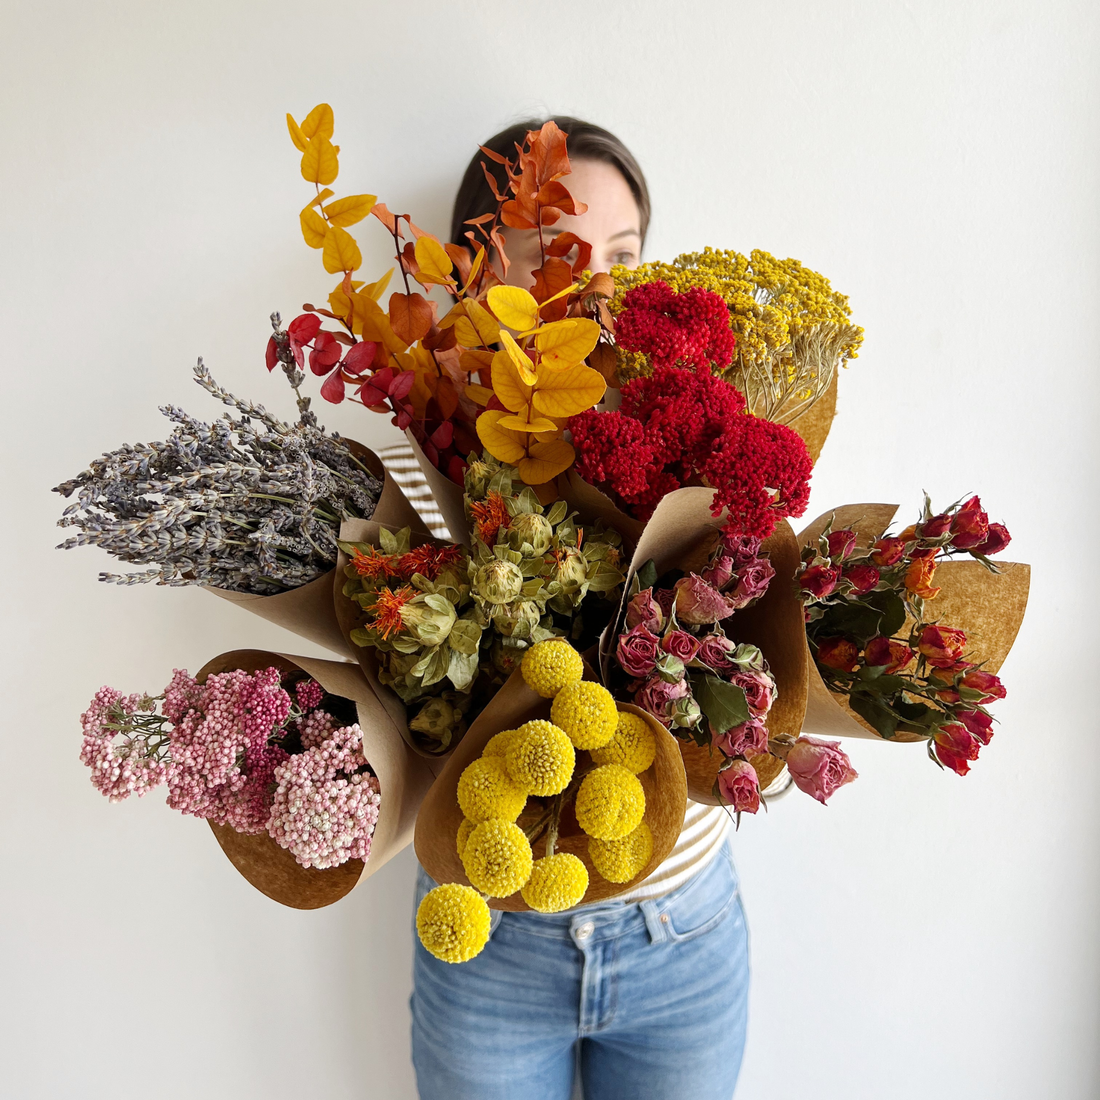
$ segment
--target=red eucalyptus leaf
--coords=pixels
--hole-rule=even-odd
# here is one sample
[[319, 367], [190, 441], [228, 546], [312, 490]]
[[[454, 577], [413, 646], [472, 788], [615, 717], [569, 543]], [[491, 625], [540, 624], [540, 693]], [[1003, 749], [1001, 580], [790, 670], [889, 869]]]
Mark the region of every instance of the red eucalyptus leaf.
[[373, 341], [362, 341], [353, 345], [347, 352], [342, 365], [345, 372], [349, 374], [357, 375], [369, 368], [374, 359], [377, 348], [377, 344]]
[[265, 358], [267, 370], [271, 371], [278, 361], [277, 352], [277, 345], [274, 337], [270, 337], [267, 345]]
[[317, 334], [321, 325], [321, 318], [315, 314], [308, 313], [301, 315], [293, 320], [288, 327], [288, 334], [292, 340], [300, 344], [308, 344]]
[[339, 403], [343, 401], [345, 396], [345, 384], [340, 371], [336, 370], [327, 378], [321, 387], [321, 396], [327, 401], [334, 403]]
[[310, 368], [315, 375], [323, 375], [340, 360], [342, 348], [331, 332], [323, 331], [317, 334], [314, 340], [314, 346], [309, 357]]

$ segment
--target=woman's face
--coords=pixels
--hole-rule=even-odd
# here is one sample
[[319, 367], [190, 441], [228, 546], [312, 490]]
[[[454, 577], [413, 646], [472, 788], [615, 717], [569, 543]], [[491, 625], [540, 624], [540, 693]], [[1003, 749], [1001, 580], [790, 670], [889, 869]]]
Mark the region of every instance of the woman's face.
[[[554, 237], [569, 230], [593, 246], [589, 267], [593, 273], [606, 272], [616, 263], [635, 268], [640, 261], [641, 234], [639, 210], [629, 186], [621, 173], [614, 165], [600, 161], [579, 159], [572, 161], [572, 173], [561, 180], [575, 200], [587, 204], [588, 210], [581, 216], [562, 215], [554, 225], [543, 229], [543, 239], [547, 243]], [[505, 247], [510, 263], [506, 283], [528, 289], [534, 284], [533, 272], [541, 265], [538, 231], [504, 228]], [[573, 260], [576, 252], [571, 252], [567, 258]]]

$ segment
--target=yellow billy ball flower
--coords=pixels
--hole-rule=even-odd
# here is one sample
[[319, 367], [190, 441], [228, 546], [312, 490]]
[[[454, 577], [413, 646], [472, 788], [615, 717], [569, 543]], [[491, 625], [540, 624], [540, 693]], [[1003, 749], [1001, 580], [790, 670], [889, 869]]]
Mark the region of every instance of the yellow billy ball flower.
[[461, 859], [467, 842], [472, 831], [476, 827], [477, 823], [464, 818], [458, 829], [456, 836], [456, 845], [457, 853]]
[[572, 743], [560, 728], [545, 720], [532, 720], [520, 727], [508, 750], [505, 760], [509, 774], [531, 794], [542, 797], [556, 795], [567, 787], [573, 774], [575, 763], [575, 753]]
[[617, 883], [628, 882], [639, 874], [649, 862], [653, 853], [653, 837], [649, 826], [643, 821], [630, 834], [615, 840], [604, 840], [593, 837], [589, 839], [588, 848], [589, 856], [596, 871], [607, 881]]
[[535, 644], [526, 651], [521, 666], [523, 680], [543, 698], [553, 698], [564, 686], [581, 681], [583, 674], [583, 663], [580, 655], [565, 639], [552, 639]]
[[610, 741], [616, 730], [618, 719], [618, 712], [613, 698], [608, 690], [599, 684], [589, 681], [582, 681], [562, 687], [551, 705], [551, 720], [565, 732], [577, 749], [587, 750], [602, 747]]
[[514, 893], [526, 884], [531, 875], [533, 860], [530, 844], [522, 829], [510, 821], [489, 820], [480, 824], [471, 832], [462, 856], [463, 865], [470, 882], [480, 891], [494, 897], [505, 897]]
[[496, 756], [504, 758], [516, 735], [517, 730], [504, 730], [493, 736], [484, 747], [481, 754], [484, 757]]
[[493, 756], [480, 758], [469, 764], [460, 777], [457, 788], [457, 796], [460, 808], [466, 818], [477, 823], [493, 818], [514, 821], [522, 811], [526, 802], [526, 791], [509, 776], [503, 757]]
[[657, 741], [652, 729], [644, 719], [628, 712], [620, 712], [618, 719], [618, 725], [614, 736], [607, 745], [591, 751], [591, 759], [598, 764], [620, 764], [636, 775], [646, 771], [655, 761]]
[[530, 879], [521, 892], [524, 901], [534, 910], [541, 913], [557, 913], [579, 904], [588, 888], [589, 876], [584, 863], [577, 857], [568, 853], [557, 853], [534, 862]]
[[452, 883], [439, 886], [429, 892], [419, 905], [416, 920], [418, 934], [422, 944], [435, 957], [449, 963], [459, 963], [467, 961], [480, 953], [488, 941], [490, 933], [490, 912], [484, 899], [473, 889], [464, 885]]
[[577, 793], [575, 805], [576, 819], [586, 834], [604, 840], [616, 840], [629, 834], [641, 823], [645, 808], [645, 796], [641, 783], [635, 775], [619, 764], [606, 764], [596, 768], [584, 778]]

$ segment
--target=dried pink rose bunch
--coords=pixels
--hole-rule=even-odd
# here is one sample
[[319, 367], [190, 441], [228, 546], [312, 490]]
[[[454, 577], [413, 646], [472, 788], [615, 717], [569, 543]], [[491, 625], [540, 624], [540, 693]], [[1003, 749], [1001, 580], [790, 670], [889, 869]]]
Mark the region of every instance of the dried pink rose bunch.
[[162, 696], [124, 695], [110, 687], [100, 689], [81, 718], [83, 737], [80, 758], [92, 770], [92, 784], [113, 802], [167, 784], [169, 807], [249, 834], [268, 833], [304, 866], [334, 867], [350, 858], [366, 858], [378, 814], [379, 786], [362, 752], [362, 733], [357, 725], [343, 726], [323, 708], [324, 690], [309, 678], [294, 685], [294, 697], [283, 687], [281, 671], [271, 666], [252, 674], [237, 670], [211, 675], [201, 684], [185, 671], [176, 670]]

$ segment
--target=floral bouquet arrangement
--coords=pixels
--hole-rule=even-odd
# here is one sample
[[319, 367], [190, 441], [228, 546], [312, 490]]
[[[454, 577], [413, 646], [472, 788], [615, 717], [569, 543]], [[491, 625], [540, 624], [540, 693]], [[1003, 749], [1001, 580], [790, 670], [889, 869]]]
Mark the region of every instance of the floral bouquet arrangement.
[[[198, 379], [244, 417], [207, 426], [169, 409], [179, 428], [167, 444], [122, 449], [59, 491], [81, 495], [64, 523], [165, 583], [204, 585], [358, 660], [316, 672], [306, 659], [262, 655], [247, 674], [303, 669], [328, 692], [355, 701], [359, 720], [265, 679], [278, 703], [260, 723], [240, 700], [221, 736], [216, 786], [178, 804], [207, 817], [232, 861], [258, 888], [292, 905], [328, 904], [355, 883], [335, 878], [347, 867], [372, 869], [415, 831], [418, 858], [443, 887], [427, 896], [417, 923], [426, 947], [451, 962], [473, 957], [486, 941], [489, 907], [556, 911], [623, 892], [668, 856], [682, 824], [686, 796], [754, 814], [783, 776], [822, 803], [857, 776], [834, 735], [927, 741], [935, 760], [961, 773], [990, 737], [987, 703], [1005, 693], [996, 674], [1014, 639], [1026, 604], [1028, 567], [988, 561], [1009, 539], [974, 498], [888, 537], [891, 506], [845, 505], [795, 534], [788, 521], [806, 511], [810, 477], [834, 416], [838, 374], [862, 344], [846, 298], [797, 260], [708, 249], [667, 262], [591, 275], [589, 245], [572, 233], [545, 234], [561, 216], [585, 212], [569, 192], [566, 136], [551, 122], [525, 136], [512, 157], [485, 151], [496, 209], [467, 223], [466, 244], [445, 243], [368, 194], [335, 195], [339, 164], [332, 109], [323, 103], [288, 128], [312, 192], [299, 214], [300, 231], [334, 281], [323, 307], [307, 303], [285, 328], [274, 313], [265, 366], [282, 370], [295, 390], [301, 420], [292, 427]], [[312, 374], [325, 401], [363, 404], [405, 430], [454, 541], [434, 539], [368, 450], [320, 430], [299, 387]], [[110, 714], [92, 754], [111, 792], [184, 766], [187, 716], [104, 695]], [[504, 228], [538, 231], [541, 258], [530, 289], [509, 285]], [[394, 267], [371, 283], [357, 277], [363, 256], [351, 229], [372, 217], [393, 244]], [[244, 666], [227, 654], [231, 667], [207, 667], [193, 683]], [[432, 786], [424, 757], [438, 757]]]
[[804, 546], [799, 581], [805, 603], [809, 645], [819, 675], [832, 693], [843, 698], [848, 710], [883, 738], [924, 739], [932, 759], [962, 775], [994, 733], [987, 704], [1005, 697], [1006, 689], [995, 673], [967, 652], [967, 631], [948, 625], [934, 612], [942, 587], [935, 584], [937, 568], [951, 555], [968, 555], [994, 574], [1000, 572], [989, 556], [1007, 548], [1011, 538], [1005, 525], [991, 522], [976, 496], [934, 515], [927, 496], [922, 519], [896, 535], [884, 534], [860, 548], [857, 529], [834, 529], [830, 521], [814, 543]]
[[443, 883], [425, 896], [417, 913], [417, 929], [424, 947], [445, 962], [464, 962], [478, 954], [489, 938], [490, 907], [553, 913], [614, 895], [645, 876], [669, 854], [680, 831], [687, 797], [683, 769], [671, 736], [647, 711], [616, 701], [606, 687], [584, 676], [591, 673], [577, 650], [564, 638], [551, 638], [528, 647], [520, 665], [468, 733], [424, 802], [417, 827], [417, 851], [429, 873]]

